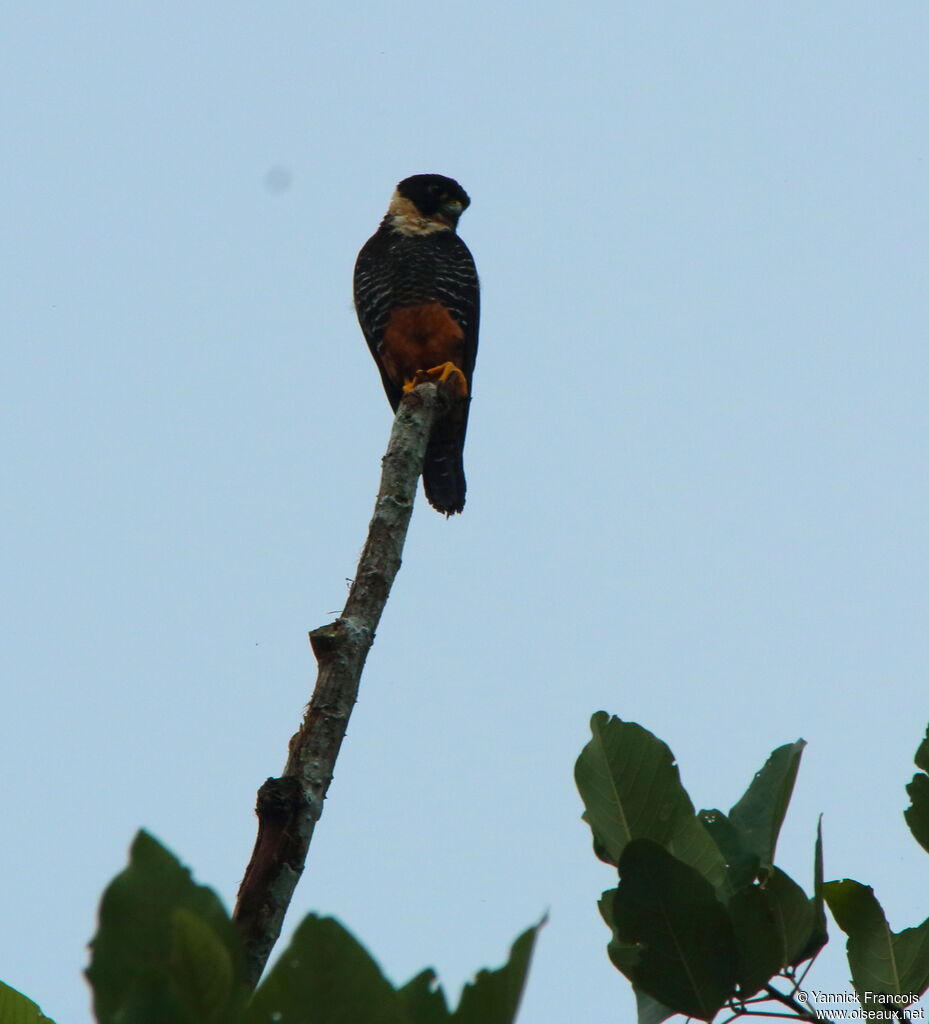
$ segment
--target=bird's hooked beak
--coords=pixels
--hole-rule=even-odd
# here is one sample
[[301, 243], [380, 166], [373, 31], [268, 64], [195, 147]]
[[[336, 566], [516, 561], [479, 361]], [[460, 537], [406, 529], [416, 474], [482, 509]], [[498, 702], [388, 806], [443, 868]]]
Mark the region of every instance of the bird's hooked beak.
[[449, 200], [440, 207], [440, 212], [445, 220], [452, 225], [456, 225], [465, 207], [463, 203], [459, 200]]

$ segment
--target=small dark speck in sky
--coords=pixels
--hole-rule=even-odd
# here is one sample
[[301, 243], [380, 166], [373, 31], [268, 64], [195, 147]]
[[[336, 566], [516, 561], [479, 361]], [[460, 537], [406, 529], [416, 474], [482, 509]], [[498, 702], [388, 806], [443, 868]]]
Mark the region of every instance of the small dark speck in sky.
[[272, 194], [281, 194], [289, 190], [292, 184], [293, 177], [290, 170], [280, 165], [274, 165], [268, 169], [264, 176], [264, 186], [267, 191]]

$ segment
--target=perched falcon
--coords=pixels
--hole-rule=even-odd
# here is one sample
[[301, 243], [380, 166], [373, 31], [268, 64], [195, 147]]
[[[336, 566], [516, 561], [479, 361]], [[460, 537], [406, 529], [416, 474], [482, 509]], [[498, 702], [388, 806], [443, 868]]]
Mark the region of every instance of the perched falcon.
[[471, 200], [456, 180], [436, 174], [418, 174], [399, 182], [379, 228], [359, 252], [354, 272], [354, 300], [359, 322], [380, 373], [390, 405], [396, 410], [404, 392], [426, 379], [443, 380], [454, 397], [449, 411], [435, 422], [428, 445], [423, 470], [424, 491], [432, 507], [448, 516], [463, 511], [466, 490], [463, 455], [474, 365], [478, 345], [479, 289], [477, 273], [471, 253], [456, 232], [458, 219]]

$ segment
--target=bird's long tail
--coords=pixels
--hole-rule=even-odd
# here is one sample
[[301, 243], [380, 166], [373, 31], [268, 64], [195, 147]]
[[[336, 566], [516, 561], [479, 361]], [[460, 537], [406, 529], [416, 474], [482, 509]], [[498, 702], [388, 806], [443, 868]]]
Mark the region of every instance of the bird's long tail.
[[426, 497], [432, 507], [447, 516], [462, 512], [465, 503], [466, 485], [463, 462], [463, 454], [467, 422], [468, 402], [464, 401], [435, 422], [427, 448], [423, 468], [423, 481]]

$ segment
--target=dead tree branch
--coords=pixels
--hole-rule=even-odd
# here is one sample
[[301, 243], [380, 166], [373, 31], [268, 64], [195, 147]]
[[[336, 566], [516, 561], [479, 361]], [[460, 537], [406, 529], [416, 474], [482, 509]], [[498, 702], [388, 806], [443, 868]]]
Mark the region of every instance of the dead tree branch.
[[316, 823], [320, 817], [337, 758], [357, 696], [362, 670], [392, 585], [398, 571], [429, 434], [438, 408], [446, 399], [437, 385], [425, 382], [406, 395], [399, 406], [382, 466], [381, 482], [367, 538], [343, 612], [335, 621], [308, 634], [318, 665], [316, 685], [299, 730], [290, 741], [288, 758], [282, 777], [268, 779], [259, 791], [256, 811], [260, 823], [254, 850], [240, 887], [234, 919], [246, 949], [248, 977], [252, 985], [257, 984], [281, 930], [285, 915], [303, 868]]

